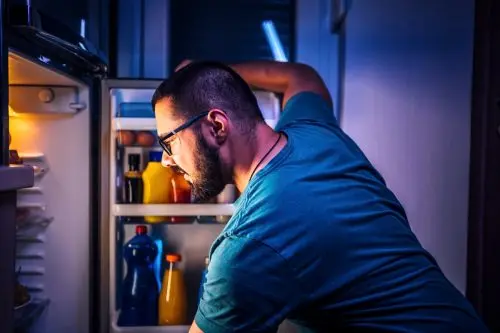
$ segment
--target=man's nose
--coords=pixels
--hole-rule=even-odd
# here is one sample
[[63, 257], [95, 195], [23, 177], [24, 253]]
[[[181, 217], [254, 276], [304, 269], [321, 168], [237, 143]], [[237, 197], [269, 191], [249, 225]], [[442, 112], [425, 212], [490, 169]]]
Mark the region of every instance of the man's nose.
[[162, 157], [162, 165], [165, 167], [169, 167], [174, 166], [176, 165], [174, 159], [165, 152], [163, 152]]

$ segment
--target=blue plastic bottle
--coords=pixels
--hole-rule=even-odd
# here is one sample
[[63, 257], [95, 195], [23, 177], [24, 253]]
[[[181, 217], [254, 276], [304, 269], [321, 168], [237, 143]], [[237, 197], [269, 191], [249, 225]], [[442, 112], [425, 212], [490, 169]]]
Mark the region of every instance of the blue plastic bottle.
[[155, 244], [157, 248], [157, 255], [154, 261], [153, 265], [153, 269], [157, 283], [159, 292], [161, 290], [162, 282], [162, 266], [164, 259], [164, 254], [163, 252], [166, 245], [165, 238], [163, 234], [163, 230], [166, 227], [159, 225], [151, 225], [151, 238]]
[[157, 247], [153, 240], [147, 234], [147, 226], [136, 226], [136, 234], [124, 247], [124, 257], [127, 263], [127, 273], [123, 282], [122, 289], [122, 300], [121, 309], [118, 321], [118, 326], [148, 326], [157, 325], [158, 321], [158, 300], [159, 292], [153, 268], [153, 264], [157, 254]]

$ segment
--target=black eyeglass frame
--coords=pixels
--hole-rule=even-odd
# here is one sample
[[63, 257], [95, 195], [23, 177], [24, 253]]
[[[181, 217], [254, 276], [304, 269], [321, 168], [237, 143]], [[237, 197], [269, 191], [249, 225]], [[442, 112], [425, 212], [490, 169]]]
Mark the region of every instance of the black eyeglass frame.
[[168, 133], [161, 136], [158, 136], [158, 142], [162, 149], [166, 152], [168, 156], [172, 156], [173, 154], [169, 142], [166, 141], [180, 132], [191, 126], [198, 121], [209, 114], [209, 111], [206, 111], [191, 118], [183, 124]]

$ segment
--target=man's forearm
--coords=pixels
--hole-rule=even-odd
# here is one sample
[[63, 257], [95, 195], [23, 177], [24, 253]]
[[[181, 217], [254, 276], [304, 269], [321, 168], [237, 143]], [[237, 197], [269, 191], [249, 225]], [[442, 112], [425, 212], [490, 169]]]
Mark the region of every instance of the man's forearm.
[[289, 84], [294, 80], [305, 75], [310, 75], [308, 67], [302, 64], [288, 63], [269, 61], [253, 61], [244, 63], [230, 65], [248, 84], [263, 89], [280, 93], [284, 93]]
[[321, 95], [331, 104], [331, 97], [326, 87], [321, 78], [314, 69], [304, 64], [268, 61], [256, 61], [231, 65], [229, 66], [235, 71], [250, 85], [262, 89], [284, 94], [284, 104], [291, 97], [297, 93], [303, 91], [310, 91], [315, 92]]

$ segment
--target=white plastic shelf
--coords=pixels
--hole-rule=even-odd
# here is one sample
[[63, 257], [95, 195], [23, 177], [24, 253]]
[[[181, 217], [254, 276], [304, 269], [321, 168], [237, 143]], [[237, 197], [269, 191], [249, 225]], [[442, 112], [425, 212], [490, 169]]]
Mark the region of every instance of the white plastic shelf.
[[124, 130], [147, 131], [156, 131], [156, 122], [155, 118], [143, 118], [123, 117], [113, 118], [112, 126], [113, 130]]
[[[119, 130], [147, 131], [156, 131], [156, 122], [155, 118], [145, 118], [123, 117], [113, 118], [112, 129], [116, 131]], [[265, 119], [266, 123], [273, 128], [274, 128], [278, 120], [274, 119]]]
[[116, 333], [176, 333], [188, 333], [189, 329], [190, 329], [190, 325], [183, 325], [161, 326], [145, 326], [127, 327], [117, 326], [117, 320], [119, 315], [119, 311], [112, 314], [111, 332]]
[[233, 214], [234, 210], [234, 206], [231, 204], [116, 204], [113, 208], [113, 214], [116, 216], [222, 216], [229, 216]]
[[188, 333], [190, 327], [189, 325], [169, 326], [153, 326], [131, 327], [120, 327], [113, 323], [113, 332], [119, 333], [123, 332], [124, 333]]

